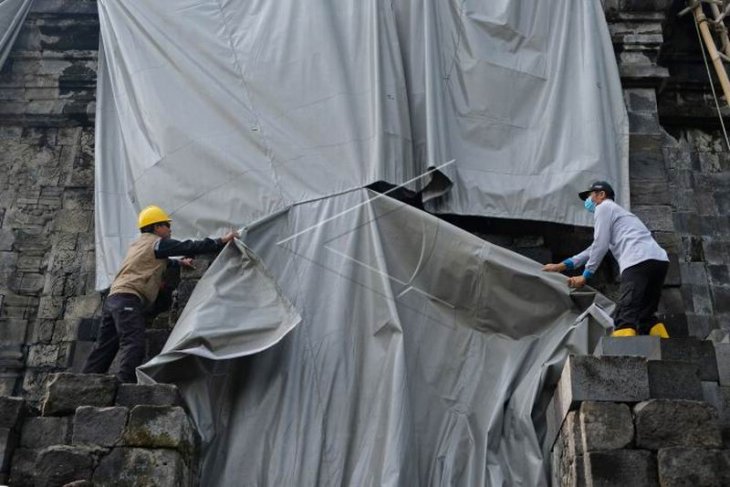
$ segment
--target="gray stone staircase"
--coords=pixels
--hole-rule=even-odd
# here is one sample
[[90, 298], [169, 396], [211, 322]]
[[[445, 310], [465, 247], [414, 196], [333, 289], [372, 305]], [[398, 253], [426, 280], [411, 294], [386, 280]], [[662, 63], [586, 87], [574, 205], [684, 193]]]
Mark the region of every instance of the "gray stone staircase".
[[716, 341], [691, 338], [660, 339], [656, 337], [640, 336], [633, 338], [603, 338], [593, 356], [572, 356], [567, 360], [547, 412], [546, 452], [550, 453], [553, 486], [730, 486], [730, 344], [725, 336]]
[[122, 486], [154, 485], [175, 487], [196, 485], [199, 442], [196, 432], [184, 409], [176, 386], [163, 384], [149, 385], [119, 384], [114, 376], [106, 375], [59, 373], [50, 376], [44, 387], [44, 394], [39, 410], [20, 397], [0, 397], [0, 484], [43, 487], [71, 485]]

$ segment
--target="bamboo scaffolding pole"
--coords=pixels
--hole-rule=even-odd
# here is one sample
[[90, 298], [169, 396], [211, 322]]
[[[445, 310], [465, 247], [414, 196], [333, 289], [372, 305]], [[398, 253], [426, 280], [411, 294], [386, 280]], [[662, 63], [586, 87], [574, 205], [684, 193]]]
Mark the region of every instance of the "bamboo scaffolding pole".
[[724, 15], [722, 15], [718, 6], [716, 3], [710, 3], [710, 7], [715, 21], [716, 27], [719, 33], [722, 46], [722, 50], [726, 56], [730, 57], [730, 40], [728, 37], [728, 31], [724, 23]]
[[730, 105], [730, 82], [725, 67], [717, 49], [708, 25], [708, 21], [702, 9], [701, 3], [699, 1], [692, 9], [694, 17], [699, 29], [706, 48], [714, 66], [724, 94], [726, 104]]

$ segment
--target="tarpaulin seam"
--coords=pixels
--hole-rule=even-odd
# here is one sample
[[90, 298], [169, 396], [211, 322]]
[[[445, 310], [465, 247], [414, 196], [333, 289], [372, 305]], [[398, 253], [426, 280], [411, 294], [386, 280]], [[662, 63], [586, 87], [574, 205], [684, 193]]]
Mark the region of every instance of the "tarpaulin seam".
[[266, 148], [266, 153], [272, 172], [274, 184], [278, 190], [282, 201], [287, 201], [284, 194], [274, 162], [272, 149], [264, 128], [261, 117], [253, 103], [246, 83], [242, 65], [238, 57], [237, 51], [234, 46], [230, 28], [227, 21], [224, 9], [220, 0], [214, 0], [218, 8], [229, 46], [235, 67], [237, 69], [240, 76], [239, 80], [242, 86], [250, 108], [256, 120], [259, 129], [260, 137]]

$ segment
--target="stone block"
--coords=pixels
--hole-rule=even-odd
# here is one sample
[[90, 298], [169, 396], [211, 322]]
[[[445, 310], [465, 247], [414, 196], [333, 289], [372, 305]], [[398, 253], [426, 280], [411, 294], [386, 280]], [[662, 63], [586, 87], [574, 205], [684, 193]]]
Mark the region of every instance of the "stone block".
[[58, 296], [42, 296], [39, 301], [38, 318], [51, 320], [60, 319], [64, 302], [63, 298]]
[[712, 342], [690, 338], [671, 338], [660, 341], [662, 360], [678, 361], [694, 363], [698, 368], [699, 375], [701, 380], [718, 381], [718, 371], [714, 348]]
[[31, 369], [26, 371], [22, 379], [22, 394], [28, 401], [35, 402], [40, 401], [44, 391], [45, 385], [50, 374], [48, 371], [42, 370]]
[[589, 401], [638, 402], [648, 398], [649, 391], [648, 384], [648, 374], [646, 361], [638, 357], [608, 357], [570, 356], [566, 363], [559, 384], [560, 393], [572, 403], [578, 401]]
[[[0, 343], [5, 344], [21, 344], [25, 343], [28, 323], [28, 320], [15, 318], [17, 319], [0, 319]], [[2, 301], [0, 297], [0, 303]]]
[[171, 448], [179, 450], [188, 459], [195, 446], [195, 433], [188, 417], [182, 407], [168, 406], [156, 406], [140, 405], [132, 408], [123, 439], [125, 445], [130, 446], [149, 448]]
[[633, 486], [649, 487], [658, 486], [656, 460], [655, 456], [652, 452], [644, 450], [614, 450], [602, 452], [589, 452], [584, 455], [586, 484], [590, 487], [620, 487]]
[[7, 372], [0, 372], [0, 396], [10, 396], [14, 393], [18, 380], [22, 374], [18, 371], [13, 371]]
[[[630, 132], [633, 135], [659, 135], [661, 132], [661, 128], [658, 122], [658, 117], [656, 113], [653, 114], [649, 113], [641, 113], [628, 112]], [[637, 165], [629, 163], [632, 172]]]
[[17, 433], [9, 428], [0, 428], [0, 474], [5, 474], [9, 473], [11, 464], [10, 462], [17, 443]]
[[724, 386], [730, 386], [730, 343], [714, 343], [715, 353], [717, 364], [719, 383]]
[[725, 447], [730, 447], [730, 387], [720, 386], [715, 382], [704, 381], [702, 384], [704, 401], [709, 404], [717, 410], [719, 419], [720, 431]]
[[730, 281], [730, 274], [728, 265], [707, 265], [707, 272], [709, 276], [709, 283], [714, 286], [722, 286], [727, 285]]
[[109, 454], [102, 458], [93, 475], [93, 485], [103, 486], [134, 487], [141, 485], [155, 485], [161, 487], [175, 487], [188, 485], [189, 473], [182, 456], [177, 451], [166, 449], [119, 448], [114, 448]]
[[587, 452], [620, 449], [630, 445], [633, 440], [634, 430], [631, 412], [627, 404], [604, 402], [585, 401], [580, 405], [579, 415], [582, 446], [582, 452]]
[[688, 487], [711, 486], [725, 486], [730, 485], [730, 452], [719, 450], [691, 447], [673, 447], [660, 449], [657, 456], [659, 482], [662, 487]]
[[659, 231], [670, 232], [674, 231], [674, 221], [671, 206], [667, 205], [662, 206], [656, 205], [650, 206], [638, 206], [631, 209], [645, 224], [651, 231]]
[[702, 253], [706, 260], [707, 264], [722, 265], [726, 265], [730, 258], [730, 242], [708, 236], [702, 236]]
[[576, 411], [571, 411], [566, 417], [554, 446], [551, 456], [553, 485], [576, 487], [585, 485], [583, 469], [583, 461], [580, 428]]
[[[730, 330], [724, 329], [714, 329], [707, 335], [707, 340], [711, 341], [716, 344], [719, 343], [730, 343]], [[716, 351], [716, 357], [717, 355], [717, 349]]]
[[34, 486], [35, 470], [35, 462], [38, 455], [38, 450], [20, 448], [15, 450], [12, 459], [11, 471], [9, 484], [15, 486]]
[[28, 367], [41, 368], [50, 368], [65, 367], [68, 365], [66, 360], [71, 352], [71, 343], [67, 342], [65, 343], [59, 343], [31, 345], [29, 348], [27, 363]]
[[37, 294], [44, 288], [45, 276], [40, 273], [34, 273], [24, 272], [19, 275], [18, 278], [15, 291], [19, 294], [24, 295], [30, 294], [33, 295]]
[[35, 463], [35, 474], [34, 485], [39, 486], [61, 486], [80, 480], [90, 480], [99, 458], [106, 450], [97, 448], [80, 446], [56, 445], [44, 449], [39, 453]]
[[[631, 89], [625, 89], [623, 93], [627, 108], [629, 110], [636, 113], [654, 113], [657, 111], [656, 92], [654, 89], [642, 88], [633, 88]], [[620, 31], [626, 30], [617, 25], [617, 27]], [[633, 32], [633, 28], [628, 31]]]
[[666, 277], [665, 276], [664, 286], [672, 286], [676, 287], [681, 285], [681, 276], [679, 262], [679, 257], [675, 250], [674, 252], [668, 252], [669, 261], [669, 265]]
[[0, 345], [0, 368], [19, 369], [23, 367], [23, 354], [21, 345]]
[[104, 407], [113, 405], [118, 383], [117, 379], [111, 375], [58, 373], [49, 377], [42, 403], [43, 416], [49, 416], [73, 414], [78, 406], [89, 406]]
[[58, 211], [58, 216], [56, 219], [56, 230], [75, 233], [84, 233], [90, 230], [91, 228], [93, 212], [91, 211], [74, 209], [62, 209]]
[[25, 399], [17, 397], [0, 396], [0, 428], [6, 428], [15, 430], [19, 429], [25, 410]]
[[49, 446], [66, 443], [71, 439], [71, 418], [63, 417], [34, 417], [26, 419], [22, 427], [20, 445], [25, 448], [33, 448], [37, 449]]
[[[687, 322], [688, 336], [700, 339], [705, 339], [714, 327], [715, 317], [711, 315], [706, 315], [694, 313], [687, 313], [686, 316]], [[673, 334], [669, 329], [670, 336], [678, 338], [682, 336]]]
[[11, 251], [13, 247], [15, 241], [15, 237], [14, 233], [10, 230], [6, 229], [0, 229], [0, 251]]
[[83, 406], [76, 409], [76, 411], [73, 422], [73, 444], [92, 444], [107, 447], [111, 447], [120, 443], [124, 430], [128, 414], [128, 408], [124, 407], [112, 407], [100, 408], [87, 406]]
[[101, 302], [99, 293], [94, 293], [89, 295], [70, 298], [68, 299], [64, 317], [65, 320], [79, 320], [85, 318], [91, 318], [100, 310]]
[[719, 314], [722, 313], [730, 313], [730, 286], [711, 286], [710, 290], [713, 297], [714, 311]]
[[649, 360], [657, 360], [661, 358], [660, 338], [651, 336], [643, 336], [616, 338], [606, 336], [601, 338], [597, 347], [594, 353], [596, 357], [607, 356], [630, 356], [643, 357]]
[[666, 314], [673, 314], [684, 313], [686, 309], [684, 298], [681, 289], [677, 288], [664, 288], [661, 297], [659, 305], [659, 312]]
[[583, 356], [570, 356], [566, 362], [555, 392], [546, 412], [547, 431], [545, 444], [548, 449], [553, 445], [564, 419], [569, 411], [580, 401], [638, 402], [649, 398], [648, 371], [645, 359], [638, 357], [612, 356], [599, 357]]
[[703, 401], [703, 393], [697, 365], [692, 363], [674, 361], [663, 360], [659, 361], [648, 361], [650, 397], [654, 399], [683, 399], [699, 401]]
[[637, 447], [654, 450], [676, 446], [721, 447], [721, 440], [717, 410], [706, 402], [682, 400], [654, 399], [636, 405], [634, 409]]
[[177, 387], [171, 384], [153, 384], [149, 385], [135, 384], [120, 384], [116, 398], [116, 405], [131, 407], [139, 405], [172, 406], [181, 406], [182, 402]]

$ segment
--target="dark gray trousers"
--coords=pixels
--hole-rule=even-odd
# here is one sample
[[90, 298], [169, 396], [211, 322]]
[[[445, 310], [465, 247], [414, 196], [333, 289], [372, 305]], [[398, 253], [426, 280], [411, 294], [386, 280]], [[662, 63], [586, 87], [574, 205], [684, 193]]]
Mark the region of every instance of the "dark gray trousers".
[[145, 355], [145, 324], [142, 300], [136, 295], [125, 293], [109, 295], [105, 300], [102, 313], [102, 320], [94, 346], [83, 368], [83, 373], [106, 373], [113, 361], [118, 351], [120, 351], [120, 367], [117, 376], [121, 382], [136, 382], [135, 368], [143, 363]]
[[614, 325], [616, 329], [629, 328], [634, 328], [641, 334], [647, 334], [649, 330], [657, 321], [656, 313], [661, 296], [662, 289], [668, 268], [668, 261], [647, 260], [624, 270], [621, 275], [620, 297], [618, 305], [614, 313]]

